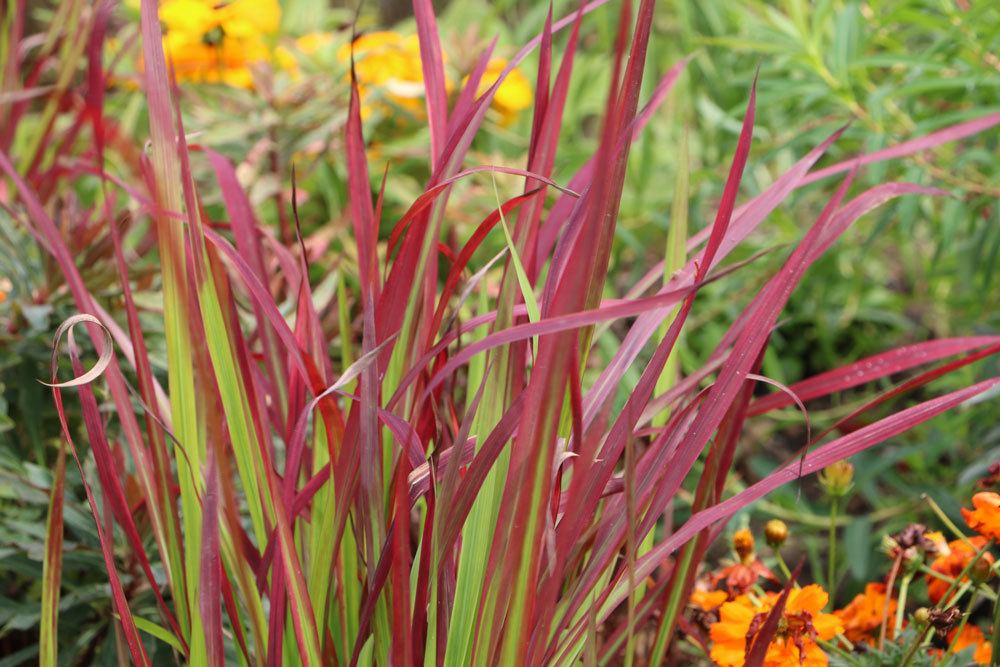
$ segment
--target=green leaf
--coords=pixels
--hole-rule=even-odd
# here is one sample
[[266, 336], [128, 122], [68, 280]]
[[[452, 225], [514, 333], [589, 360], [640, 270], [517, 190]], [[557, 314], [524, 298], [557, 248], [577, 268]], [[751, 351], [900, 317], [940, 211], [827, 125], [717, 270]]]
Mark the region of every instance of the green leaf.
[[868, 578], [871, 550], [872, 525], [870, 520], [864, 516], [859, 516], [849, 523], [844, 532], [844, 549], [848, 564], [848, 568], [853, 578], [857, 581], [864, 581]]

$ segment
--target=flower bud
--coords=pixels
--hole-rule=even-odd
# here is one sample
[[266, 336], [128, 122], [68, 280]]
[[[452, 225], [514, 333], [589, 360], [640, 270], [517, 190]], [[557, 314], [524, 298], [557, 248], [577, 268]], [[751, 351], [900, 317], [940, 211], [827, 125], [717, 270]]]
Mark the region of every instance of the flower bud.
[[789, 534], [789, 529], [785, 522], [778, 519], [772, 519], [766, 523], [764, 532], [767, 543], [773, 548], [777, 549], [786, 541]]
[[978, 584], [987, 582], [992, 578], [993, 574], [992, 564], [985, 557], [981, 557], [972, 564], [969, 574], [972, 581]]
[[750, 530], [746, 529], [737, 530], [733, 537], [732, 542], [733, 548], [739, 556], [742, 561], [746, 561], [752, 558], [754, 551], [754, 539]]
[[930, 610], [926, 607], [920, 607], [914, 611], [913, 616], [914, 621], [920, 626], [925, 626], [929, 623], [930, 619]]
[[852, 487], [854, 468], [852, 464], [845, 460], [841, 460], [830, 465], [823, 469], [819, 475], [819, 481], [829, 496], [834, 497], [842, 497], [848, 494]]

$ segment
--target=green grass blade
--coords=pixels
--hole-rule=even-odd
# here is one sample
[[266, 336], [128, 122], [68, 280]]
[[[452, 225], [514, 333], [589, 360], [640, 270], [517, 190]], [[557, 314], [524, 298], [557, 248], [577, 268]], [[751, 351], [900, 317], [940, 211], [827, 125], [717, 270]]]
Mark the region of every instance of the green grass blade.
[[59, 605], [63, 556], [63, 511], [66, 465], [65, 446], [61, 442], [50, 495], [45, 540], [45, 559], [43, 563], [41, 616], [39, 623], [39, 667], [55, 667], [58, 653], [58, 627]]

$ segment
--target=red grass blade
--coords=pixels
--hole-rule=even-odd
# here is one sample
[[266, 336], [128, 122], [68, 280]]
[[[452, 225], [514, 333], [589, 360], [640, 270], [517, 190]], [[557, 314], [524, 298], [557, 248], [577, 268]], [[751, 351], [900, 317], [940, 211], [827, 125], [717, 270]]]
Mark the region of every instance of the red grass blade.
[[801, 186], [865, 165], [911, 155], [948, 143], [978, 134], [1000, 124], [1000, 112], [985, 115], [979, 118], [954, 125], [908, 141], [868, 154], [864, 154], [822, 169], [815, 171], [802, 180]]
[[435, 171], [442, 160], [446, 129], [448, 122], [447, 96], [442, 52], [434, 9], [431, 0], [413, 0], [413, 8], [419, 42], [425, 92], [425, 102], [427, 111], [431, 142], [431, 170]]
[[[804, 402], [839, 392], [954, 355], [963, 353], [1000, 342], [1000, 337], [989, 336], [942, 339], [918, 343], [871, 356], [845, 366], [790, 385], [789, 389]], [[791, 396], [778, 392], [756, 399], [750, 408], [751, 417], [792, 405]]]
[[[114, 605], [133, 661], [140, 666], [151, 666], [150, 660], [136, 628], [115, 564], [112, 545], [104, 530], [94, 496], [87, 479], [81, 459], [80, 459], [67, 422], [60, 389], [56, 385], [53, 389], [53, 395], [64, 438], [77, 464], [95, 523], [103, 558], [111, 586]], [[52, 371], [53, 385], [56, 378], [58, 340], [56, 340], [53, 348]]]
[[802, 461], [793, 460], [754, 485], [715, 506], [693, 516], [670, 537], [652, 549], [637, 566], [637, 576], [647, 576], [661, 562], [700, 530], [716, 522], [727, 518], [752, 502], [783, 485], [820, 470], [839, 460], [847, 458], [898, 435], [999, 385], [1000, 377], [995, 377], [913, 406], [830, 442], [805, 455]]

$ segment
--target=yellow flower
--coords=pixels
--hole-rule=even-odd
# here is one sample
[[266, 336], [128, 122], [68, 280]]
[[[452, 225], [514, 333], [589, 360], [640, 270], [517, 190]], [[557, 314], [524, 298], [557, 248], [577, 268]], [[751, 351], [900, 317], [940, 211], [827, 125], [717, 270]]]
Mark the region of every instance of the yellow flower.
[[281, 55], [275, 53], [269, 43], [270, 37], [276, 33], [280, 25], [281, 10], [278, 0], [233, 0], [229, 2], [214, 0], [167, 0], [160, 5], [159, 16], [164, 28], [164, 50], [180, 81], [223, 83], [236, 87], [249, 88], [253, 86], [252, 65], [277, 59], [282, 64]]
[[220, 24], [226, 36], [237, 39], [256, 39], [263, 35], [276, 33], [280, 27], [281, 13], [281, 8], [277, 0], [234, 0], [220, 5], [218, 11]]
[[[506, 126], [512, 123], [519, 113], [531, 105], [533, 98], [533, 92], [530, 82], [519, 69], [514, 68], [508, 74], [498, 88], [496, 92], [491, 107], [499, 111], [501, 118], [501, 124]], [[496, 58], [490, 60], [480, 82], [477, 95], [482, 95], [494, 84], [508, 65], [508, 61], [501, 58]]]
[[[764, 667], [826, 667], [829, 659], [815, 641], [831, 639], [843, 630], [842, 622], [836, 616], [821, 612], [828, 601], [828, 595], [820, 586], [813, 584], [790, 592], [777, 630], [768, 647], [763, 663]], [[779, 597], [778, 593], [768, 593], [756, 604], [747, 596], [740, 596], [733, 601], [723, 604], [720, 610], [720, 620], [711, 626], [710, 633], [713, 644], [710, 655], [719, 667], [744, 667], [747, 651]]]
[[312, 32], [301, 36], [295, 40], [295, 45], [298, 50], [304, 54], [309, 55], [313, 55], [323, 49], [327, 48], [333, 41], [333, 37], [332, 33], [326, 32]]
[[168, 0], [160, 5], [159, 17], [168, 32], [181, 32], [201, 35], [210, 31], [218, 25], [217, 13], [214, 8], [212, 2], [204, 0]]
[[390, 31], [379, 31], [361, 35], [351, 43], [344, 44], [337, 51], [338, 61], [349, 64], [353, 52], [355, 72], [362, 101], [362, 117], [368, 117], [374, 108], [368, 99], [374, 94], [381, 94], [396, 105], [405, 109], [417, 118], [422, 118], [424, 114], [424, 89], [418, 37], [414, 35], [406, 36]]
[[[418, 119], [425, 118], [424, 97], [425, 93], [419, 43], [417, 35], [404, 35], [391, 31], [378, 31], [361, 35], [351, 43], [342, 45], [337, 51], [338, 61], [349, 64], [353, 52], [355, 71], [362, 100], [362, 117], [368, 117], [374, 109], [382, 108], [371, 99], [379, 95], [397, 107], [401, 107]], [[533, 98], [532, 87], [521, 71], [515, 68], [510, 71], [496, 91], [491, 107], [499, 113], [501, 125], [509, 125], [521, 111], [529, 107]], [[481, 95], [494, 84], [508, 64], [506, 60], [498, 58], [489, 62], [479, 86], [477, 94]], [[320, 47], [313, 44], [314, 39], [320, 45], [328, 43], [317, 35], [299, 46], [303, 52]], [[449, 92], [454, 88], [449, 78], [444, 84]]]

